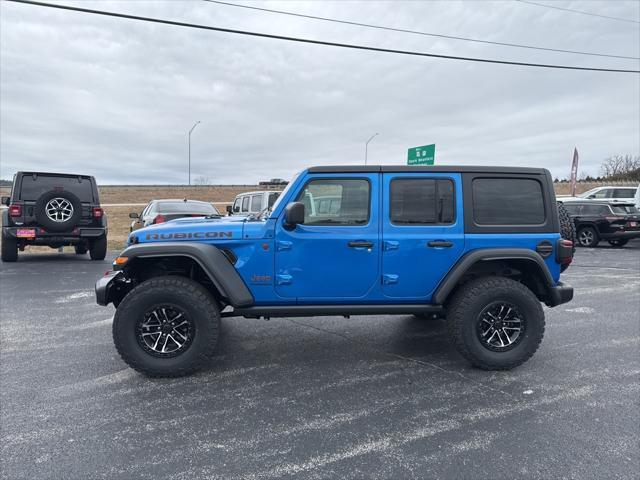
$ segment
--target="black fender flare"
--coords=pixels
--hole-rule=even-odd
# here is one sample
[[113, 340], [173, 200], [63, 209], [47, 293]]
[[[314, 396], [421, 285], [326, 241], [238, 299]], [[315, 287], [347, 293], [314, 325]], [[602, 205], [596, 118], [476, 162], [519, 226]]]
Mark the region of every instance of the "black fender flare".
[[[163, 242], [161, 243], [135, 244], [130, 246], [120, 253], [119, 257], [128, 257], [127, 262], [121, 268], [130, 265], [137, 259], [148, 258], [186, 257], [195, 261], [210, 279], [223, 297], [227, 299], [233, 307], [247, 307], [253, 305], [254, 301], [253, 296], [237, 271], [222, 252], [215, 245], [193, 242]], [[119, 268], [115, 265], [114, 270]]]
[[550, 272], [542, 257], [537, 253], [531, 250], [525, 249], [509, 248], [511, 249], [482, 249], [474, 250], [462, 256], [447, 274], [437, 288], [433, 296], [432, 303], [437, 304], [443, 304], [463, 276], [471, 267], [479, 262], [493, 260], [523, 260], [531, 262], [536, 265], [543, 277], [547, 291], [551, 290], [554, 286], [554, 282]]

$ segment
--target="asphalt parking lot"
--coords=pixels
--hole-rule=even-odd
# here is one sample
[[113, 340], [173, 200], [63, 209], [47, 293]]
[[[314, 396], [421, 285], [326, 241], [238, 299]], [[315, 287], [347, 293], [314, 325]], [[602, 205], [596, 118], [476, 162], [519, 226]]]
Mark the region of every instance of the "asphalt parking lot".
[[579, 250], [574, 264], [562, 279], [577, 288], [574, 302], [547, 310], [547, 331], [540, 350], [528, 363], [510, 372], [484, 372], [469, 367], [447, 342], [443, 321], [424, 321], [410, 316], [336, 317], [262, 320], [224, 319], [219, 354], [207, 370], [190, 377], [172, 380], [150, 380], [127, 368], [116, 352], [111, 339], [112, 309], [95, 305], [92, 284], [111, 265], [65, 254], [21, 256], [16, 264], [0, 264], [1, 340], [1, 427], [2, 477], [14, 479], [160, 478], [171, 479], [220, 478], [465, 478], [469, 479], [556, 478], [636, 478], [640, 467], [640, 347], [640, 241], [621, 249], [603, 248]]

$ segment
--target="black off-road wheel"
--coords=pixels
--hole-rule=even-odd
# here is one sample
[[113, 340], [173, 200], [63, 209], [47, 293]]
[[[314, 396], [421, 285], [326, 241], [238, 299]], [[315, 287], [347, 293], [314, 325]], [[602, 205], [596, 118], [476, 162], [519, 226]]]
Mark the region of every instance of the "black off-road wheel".
[[[572, 252], [572, 257], [575, 253], [577, 242], [577, 238], [575, 224], [569, 213], [566, 209], [563, 204], [559, 202], [557, 205], [558, 215], [559, 215], [560, 233], [563, 239], [569, 240], [573, 243]], [[562, 273], [570, 266], [568, 264], [564, 264], [560, 268]]]
[[12, 237], [7, 237], [3, 236], [2, 239], [1, 254], [1, 258], [3, 262], [16, 262], [18, 257], [18, 251], [17, 240]]
[[577, 234], [578, 239], [578, 243], [581, 247], [592, 248], [596, 247], [600, 240], [597, 232], [594, 227], [587, 226], [580, 229]]
[[107, 239], [106, 235], [91, 241], [89, 248], [90, 258], [93, 260], [104, 260], [107, 250]]
[[484, 370], [508, 370], [523, 364], [536, 352], [544, 335], [545, 323], [543, 309], [538, 299], [526, 286], [514, 280], [502, 277], [483, 277], [471, 281], [460, 288], [455, 294], [448, 307], [447, 316], [449, 335], [456, 349], [473, 365]]
[[616, 247], [621, 247], [625, 246], [628, 242], [630, 240], [626, 239], [616, 239], [612, 240], [608, 240], [608, 242], [611, 246]]
[[179, 377], [195, 372], [208, 362], [213, 355], [217, 344], [220, 321], [219, 309], [214, 298], [203, 286], [188, 278], [176, 276], [164, 276], [145, 281], [132, 290], [122, 301], [117, 308], [113, 323], [113, 338], [117, 350], [125, 362], [134, 369], [150, 377]]

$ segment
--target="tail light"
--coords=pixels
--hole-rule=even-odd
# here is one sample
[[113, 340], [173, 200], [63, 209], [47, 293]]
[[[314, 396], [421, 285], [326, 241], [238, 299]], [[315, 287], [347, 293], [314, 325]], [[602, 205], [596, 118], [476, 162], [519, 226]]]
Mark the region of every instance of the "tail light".
[[92, 214], [93, 218], [102, 218], [104, 213], [102, 208], [98, 207], [94, 207], [92, 210]]
[[163, 215], [159, 214], [154, 218], [153, 223], [156, 224], [162, 223], [166, 221], [165, 217]]
[[9, 215], [12, 217], [18, 217], [22, 215], [22, 205], [15, 205], [15, 204], [9, 206]]
[[560, 238], [558, 242], [558, 245], [556, 259], [559, 264], [563, 265], [567, 265], [571, 263], [573, 258], [573, 242], [569, 240]]

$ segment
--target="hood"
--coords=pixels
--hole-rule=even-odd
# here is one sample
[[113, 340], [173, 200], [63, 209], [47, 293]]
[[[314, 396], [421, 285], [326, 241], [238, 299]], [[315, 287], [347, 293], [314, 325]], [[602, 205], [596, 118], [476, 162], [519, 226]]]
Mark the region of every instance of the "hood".
[[195, 217], [187, 217], [166, 222], [161, 224], [149, 226], [135, 231], [130, 234], [126, 244], [169, 241], [178, 241], [183, 240], [188, 241], [237, 240], [242, 238], [243, 228], [246, 218], [228, 217], [213, 218]]

